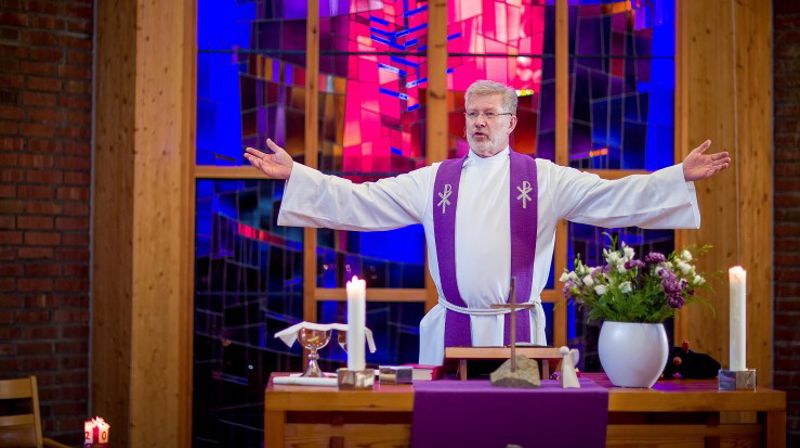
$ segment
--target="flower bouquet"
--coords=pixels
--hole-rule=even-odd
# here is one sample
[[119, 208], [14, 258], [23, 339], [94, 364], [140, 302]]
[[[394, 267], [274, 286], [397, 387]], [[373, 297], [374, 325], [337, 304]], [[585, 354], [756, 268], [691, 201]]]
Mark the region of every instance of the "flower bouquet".
[[[612, 238], [611, 247], [603, 250], [604, 265], [592, 267], [585, 265], [578, 256], [575, 260], [573, 272], [565, 270], [559, 280], [564, 283], [563, 294], [569, 300], [573, 300], [586, 310], [588, 320], [600, 320], [604, 322], [601, 330], [598, 348], [601, 364], [614, 385], [634, 387], [651, 387], [659, 377], [666, 363], [669, 348], [663, 322], [686, 304], [698, 300], [697, 290], [706, 285], [706, 279], [697, 272], [692, 251], [688, 249], [674, 252], [668, 256], [658, 252], [650, 252], [639, 260], [633, 248]], [[708, 246], [697, 249], [698, 254], [707, 251]]]

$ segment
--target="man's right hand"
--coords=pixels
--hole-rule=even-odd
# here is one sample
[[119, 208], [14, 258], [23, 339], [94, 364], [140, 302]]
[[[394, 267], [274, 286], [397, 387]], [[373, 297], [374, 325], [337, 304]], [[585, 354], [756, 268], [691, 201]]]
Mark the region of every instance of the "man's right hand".
[[291, 156], [282, 148], [275, 143], [270, 139], [266, 140], [267, 145], [273, 152], [273, 154], [267, 154], [251, 147], [247, 147], [244, 156], [251, 164], [269, 177], [275, 179], [288, 179], [291, 174], [293, 163]]

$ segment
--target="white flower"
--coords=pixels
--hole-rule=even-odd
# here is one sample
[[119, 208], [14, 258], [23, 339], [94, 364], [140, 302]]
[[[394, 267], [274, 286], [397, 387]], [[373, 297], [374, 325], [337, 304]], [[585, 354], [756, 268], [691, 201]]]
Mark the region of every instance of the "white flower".
[[681, 258], [688, 262], [693, 260], [691, 252], [687, 250], [683, 250], [681, 254]]
[[619, 286], [621, 292], [625, 294], [630, 293], [632, 290], [632, 286], [630, 281], [622, 282]]
[[569, 280], [569, 276], [567, 272], [563, 272], [565, 273], [562, 273], [559, 279], [560, 282], [565, 283]]
[[695, 275], [694, 280], [693, 278], [693, 283], [697, 285], [701, 285], [705, 283], [707, 281], [700, 275]]
[[573, 271], [568, 274], [568, 278], [573, 281], [576, 282], [578, 281], [578, 277], [576, 273]]
[[627, 268], [626, 270], [624, 263], [620, 263], [617, 268], [617, 271], [622, 274], [623, 274], [627, 272]]
[[586, 275], [583, 279], [583, 283], [587, 286], [591, 287], [594, 283], [594, 281], [591, 275]]
[[603, 295], [607, 292], [607, 287], [603, 285], [596, 285], [594, 288], [594, 289], [597, 294], [602, 296]]
[[630, 260], [634, 258], [635, 253], [634, 249], [628, 246], [624, 246], [623, 249], [625, 257], [626, 260]]
[[619, 255], [617, 252], [613, 251], [607, 253], [606, 258], [609, 264], [613, 265], [617, 264], [616, 263], [619, 259]]
[[684, 275], [689, 273], [692, 269], [692, 266], [687, 263], [682, 261], [678, 261], [677, 263], [677, 267]]

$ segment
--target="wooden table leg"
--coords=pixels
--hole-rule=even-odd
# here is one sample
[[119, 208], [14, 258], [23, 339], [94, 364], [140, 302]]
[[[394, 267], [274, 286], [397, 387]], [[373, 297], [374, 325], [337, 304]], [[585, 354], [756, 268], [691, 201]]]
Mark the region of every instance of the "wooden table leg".
[[467, 361], [465, 360], [459, 360], [459, 365], [458, 369], [459, 375], [459, 379], [462, 381], [466, 381], [468, 377], [467, 376]]
[[542, 366], [541, 379], [549, 380], [550, 379], [550, 375], [549, 360], [543, 358], [542, 362]]
[[786, 439], [786, 410], [781, 410], [779, 411], [766, 412], [766, 426], [765, 430], [766, 436], [766, 446], [770, 448], [786, 447], [787, 440]]
[[282, 411], [266, 411], [265, 414], [264, 439], [266, 448], [281, 448], [285, 446], [285, 429], [286, 413]]

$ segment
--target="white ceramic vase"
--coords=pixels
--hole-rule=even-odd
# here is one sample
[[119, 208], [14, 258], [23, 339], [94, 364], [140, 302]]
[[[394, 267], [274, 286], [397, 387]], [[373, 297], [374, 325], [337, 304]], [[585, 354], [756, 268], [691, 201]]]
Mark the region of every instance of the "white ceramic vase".
[[663, 324], [618, 322], [606, 321], [602, 326], [599, 337], [598, 348], [600, 361], [606, 374], [614, 385], [624, 387], [632, 387], [649, 388], [653, 386], [660, 376], [666, 364], [669, 351], [668, 339]]

